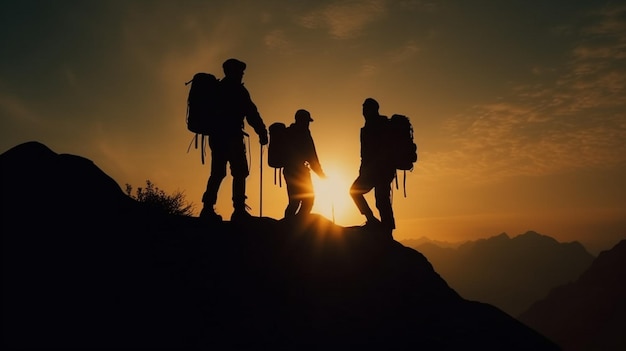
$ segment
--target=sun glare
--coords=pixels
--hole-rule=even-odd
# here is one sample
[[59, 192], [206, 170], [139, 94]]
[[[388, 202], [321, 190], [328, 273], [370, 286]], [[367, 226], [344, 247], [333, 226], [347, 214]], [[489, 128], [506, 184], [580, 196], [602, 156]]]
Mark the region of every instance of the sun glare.
[[350, 212], [354, 210], [354, 205], [349, 193], [349, 189], [353, 180], [348, 179], [341, 173], [330, 170], [325, 170], [327, 177], [323, 179], [313, 175], [313, 181], [315, 192], [315, 202], [313, 211], [327, 218], [340, 225], [345, 224], [349, 219]]

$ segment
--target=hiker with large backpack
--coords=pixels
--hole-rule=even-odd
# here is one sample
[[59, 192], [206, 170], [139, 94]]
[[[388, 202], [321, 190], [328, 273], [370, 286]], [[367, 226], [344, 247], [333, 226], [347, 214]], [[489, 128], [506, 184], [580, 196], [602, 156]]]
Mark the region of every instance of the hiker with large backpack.
[[202, 197], [203, 207], [200, 214], [200, 218], [216, 221], [222, 221], [221, 216], [216, 213], [214, 207], [216, 203], [220, 186], [227, 173], [226, 167], [229, 162], [232, 178], [232, 198], [234, 210], [231, 217], [231, 221], [235, 221], [250, 218], [249, 208], [246, 204], [246, 179], [249, 174], [244, 138], [246, 134], [244, 130], [244, 118], [259, 137], [260, 144], [265, 146], [268, 142], [268, 135], [266, 127], [248, 91], [242, 82], [244, 72], [247, 64], [231, 57], [223, 63], [224, 78], [219, 81], [218, 97], [218, 113], [219, 121], [209, 136], [209, 146], [211, 150], [211, 169], [206, 189]]
[[310, 132], [309, 125], [313, 120], [309, 112], [303, 109], [299, 109], [295, 114], [295, 122], [288, 126], [285, 132], [286, 139], [285, 140], [283, 173], [287, 189], [288, 199], [288, 204], [284, 212], [285, 219], [293, 218], [296, 216], [305, 216], [311, 213], [315, 198], [313, 185], [310, 170], [314, 172], [321, 178], [325, 178], [326, 176], [320, 164], [313, 139]]
[[[396, 170], [400, 170], [404, 173], [403, 182], [403, 187], [404, 197], [406, 197], [406, 171], [413, 171], [414, 165], [418, 158], [417, 146], [414, 140], [413, 129], [409, 117], [399, 114], [393, 114], [389, 120], [388, 141], [386, 145], [390, 151], [390, 156], [393, 160]], [[396, 171], [395, 180], [397, 190], [398, 188], [398, 174]]]
[[[392, 238], [392, 232], [395, 227], [395, 220], [391, 200], [391, 185], [396, 173], [396, 167], [387, 147], [389, 140], [389, 117], [379, 114], [379, 103], [372, 98], [366, 98], [362, 106], [362, 112], [365, 122], [360, 131], [360, 151], [361, 161], [358, 176], [351, 186], [350, 194], [358, 209], [366, 218], [366, 228], [382, 232]], [[375, 204], [380, 216], [380, 221], [375, 215], [365, 199], [364, 195], [373, 189], [375, 193]]]

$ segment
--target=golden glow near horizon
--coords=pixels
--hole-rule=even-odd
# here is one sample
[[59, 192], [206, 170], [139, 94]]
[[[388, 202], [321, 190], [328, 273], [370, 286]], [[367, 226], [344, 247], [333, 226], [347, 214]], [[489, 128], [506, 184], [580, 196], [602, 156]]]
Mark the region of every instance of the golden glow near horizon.
[[[395, 191], [396, 240], [425, 236], [440, 240], [476, 239], [505, 232], [514, 235], [531, 230], [565, 241], [575, 240], [608, 248], [626, 235], [626, 67], [623, 44], [626, 40], [626, 5], [613, 3], [552, 1], [536, 6], [500, 1], [477, 4], [461, 0], [445, 1], [335, 0], [320, 2], [207, 1], [191, 0], [180, 3], [164, 0], [145, 2], [87, 2], [76, 9], [51, 1], [32, 6], [28, 2], [10, 1], [0, 14], [0, 39], [4, 49], [0, 59], [0, 150], [5, 150], [32, 139], [43, 143], [56, 152], [80, 155], [91, 160], [121, 185], [141, 186], [148, 179], [165, 191], [183, 190], [188, 200], [199, 206], [209, 173], [209, 164], [201, 165], [198, 150], [186, 151], [193, 135], [185, 129], [187, 82], [199, 70], [222, 76], [221, 63], [232, 56], [249, 64], [243, 79], [267, 126], [276, 121], [291, 123], [296, 109], [308, 109], [315, 120], [310, 126], [322, 166], [329, 176], [324, 182], [314, 178], [317, 197], [314, 210], [344, 226], [359, 225], [364, 221], [349, 197], [349, 187], [359, 170], [359, 130], [363, 124], [360, 105], [367, 96], [379, 100], [382, 114], [400, 113], [411, 117], [420, 158], [413, 172], [407, 174], [407, 199]], [[286, 188], [275, 185], [271, 168], [261, 162], [258, 137], [247, 127], [250, 134], [248, 200], [254, 214], [281, 219], [287, 202]], [[217, 211], [228, 220], [232, 211], [230, 174], [220, 188]]]
[[345, 225], [350, 224], [353, 218], [352, 214], [355, 206], [349, 194], [349, 190], [353, 180], [347, 178], [341, 171], [341, 169], [324, 169], [328, 178], [322, 179], [313, 175], [313, 180], [316, 199], [315, 197], [314, 211], [324, 216], [339, 225]]

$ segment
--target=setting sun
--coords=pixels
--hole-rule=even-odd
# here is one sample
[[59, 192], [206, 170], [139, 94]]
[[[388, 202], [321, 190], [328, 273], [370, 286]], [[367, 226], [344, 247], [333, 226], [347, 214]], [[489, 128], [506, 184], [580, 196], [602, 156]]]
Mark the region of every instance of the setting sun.
[[[235, 348], [373, 348], [569, 350], [568, 345], [594, 349], [626, 351], [626, 291], [600, 278], [624, 275], [625, 262], [618, 267], [605, 264], [626, 251], [626, 159], [626, 1], [496, 1], [430, 0], [227, 1], [223, 0], [31, 1], [4, 1], [0, 15], [0, 157], [3, 245], [3, 305], [4, 344], [12, 348], [81, 346], [215, 348], [223, 344]], [[612, 295], [587, 294], [601, 289]]]
[[338, 224], [346, 224], [352, 222], [352, 217], [356, 212], [356, 208], [349, 194], [349, 188], [353, 181], [344, 175], [340, 169], [330, 169], [325, 170], [327, 177], [323, 179], [314, 175], [313, 180], [315, 192], [315, 202], [313, 211], [324, 216]]
[[[199, 217], [211, 167], [211, 153], [193, 147], [194, 134], [187, 129], [186, 117], [190, 78], [203, 71], [224, 79], [223, 62], [233, 57], [247, 64], [243, 81], [265, 124], [295, 122], [295, 111], [306, 108], [313, 120], [309, 126], [326, 180], [311, 174], [316, 195], [312, 211], [341, 226], [358, 226], [366, 222], [349, 196], [349, 187], [358, 175], [360, 159], [360, 130], [364, 125], [362, 105], [366, 98], [375, 98], [383, 115], [401, 114], [410, 118], [421, 159], [406, 180], [407, 198], [403, 193], [404, 176], [392, 193], [396, 241], [424, 236], [442, 241], [472, 240], [503, 232], [520, 233], [532, 229], [565, 241], [579, 241], [597, 251], [608, 249], [623, 238], [626, 225], [626, 99], [616, 97], [626, 96], [624, 54], [624, 6], [619, 2], [571, 2], [565, 11], [558, 1], [537, 7], [507, 2], [489, 2], [479, 5], [467, 2], [380, 1], [263, 2], [193, 1], [182, 7], [177, 2], [156, 0], [148, 2], [88, 2], [71, 11], [55, 2], [9, 1], [3, 8], [3, 54], [0, 58], [0, 146], [3, 151], [27, 141], [39, 141], [59, 152], [81, 155], [91, 160], [120, 184], [142, 185], [148, 179], [168, 191], [183, 191]], [[275, 177], [254, 127], [244, 121], [249, 172], [245, 185], [246, 204], [253, 215], [282, 220], [289, 201], [285, 184]], [[215, 211], [227, 221], [234, 211], [230, 168], [219, 190]], [[364, 195], [377, 217], [374, 191]], [[51, 50], [49, 45], [61, 39], [64, 44]]]

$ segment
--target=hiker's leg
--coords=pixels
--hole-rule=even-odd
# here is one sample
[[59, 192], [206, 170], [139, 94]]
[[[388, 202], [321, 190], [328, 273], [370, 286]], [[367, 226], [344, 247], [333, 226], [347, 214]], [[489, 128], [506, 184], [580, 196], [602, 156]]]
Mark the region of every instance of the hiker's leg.
[[203, 195], [202, 200], [205, 207], [214, 206], [217, 200], [219, 188], [226, 175], [227, 153], [223, 146], [217, 142], [210, 143], [211, 149], [211, 170], [206, 189]]
[[300, 205], [299, 201], [294, 199], [290, 199], [286, 208], [285, 207], [284, 216], [285, 218], [294, 217]]
[[368, 220], [374, 219], [375, 218], [372, 211], [367, 202], [364, 195], [372, 189], [372, 187], [369, 183], [366, 178], [361, 175], [359, 175], [352, 185], [350, 189], [350, 195], [361, 214], [365, 215]]
[[375, 189], [375, 196], [376, 206], [380, 214], [381, 222], [385, 228], [390, 229], [395, 229], [395, 223], [392, 205], [391, 202], [391, 184], [392, 180], [389, 180], [387, 176], [386, 178], [382, 180], [376, 184]]
[[289, 217], [293, 217], [296, 213], [300, 205], [300, 201], [297, 197], [297, 181], [296, 183], [297, 178], [295, 177], [287, 171], [284, 174], [285, 182], [287, 190], [288, 200], [288, 204], [285, 209], [284, 214], [285, 218]]
[[237, 210], [245, 210], [246, 190], [246, 179], [249, 174], [245, 146], [243, 139], [233, 140], [231, 144], [231, 148], [230, 159], [229, 157], [231, 174], [233, 178], [232, 187], [232, 195], [233, 207]]
[[314, 192], [313, 185], [310, 173], [307, 169], [305, 175], [304, 173], [300, 179], [300, 186], [301, 190], [300, 194], [301, 204], [298, 214], [302, 215], [306, 215], [311, 213], [314, 202]]

